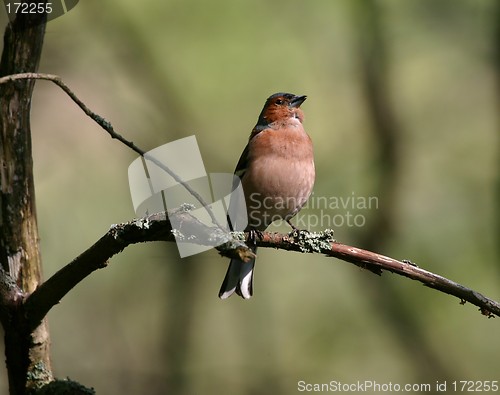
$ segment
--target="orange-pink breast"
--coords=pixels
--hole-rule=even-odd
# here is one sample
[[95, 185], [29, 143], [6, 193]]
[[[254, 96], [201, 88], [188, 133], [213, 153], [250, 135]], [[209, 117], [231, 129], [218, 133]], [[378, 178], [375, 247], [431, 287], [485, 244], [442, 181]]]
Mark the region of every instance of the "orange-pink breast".
[[311, 193], [315, 178], [315, 173], [312, 142], [298, 121], [297, 123], [278, 129], [266, 129], [254, 137], [249, 143], [249, 166], [242, 179], [242, 185], [244, 189], [249, 220], [249, 226], [263, 231], [272, 222], [278, 219], [285, 219], [290, 218], [297, 213], [306, 202]]

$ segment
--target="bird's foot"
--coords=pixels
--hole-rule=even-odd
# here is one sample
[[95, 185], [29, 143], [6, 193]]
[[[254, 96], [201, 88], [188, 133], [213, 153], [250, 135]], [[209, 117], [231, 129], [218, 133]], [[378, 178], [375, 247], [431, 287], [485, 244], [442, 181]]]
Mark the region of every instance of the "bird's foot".
[[294, 225], [292, 224], [290, 219], [287, 219], [286, 222], [291, 226], [292, 230], [293, 231], [289, 233], [290, 236], [296, 238], [302, 233], [311, 233], [307, 230], [302, 230], [298, 228]]

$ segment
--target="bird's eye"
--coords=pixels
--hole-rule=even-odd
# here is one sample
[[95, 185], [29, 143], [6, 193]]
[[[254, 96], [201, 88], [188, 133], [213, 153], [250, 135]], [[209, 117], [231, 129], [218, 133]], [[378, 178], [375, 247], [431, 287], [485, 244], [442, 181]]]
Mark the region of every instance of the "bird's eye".
[[277, 99], [275, 103], [278, 105], [282, 105], [284, 103], [282, 99]]

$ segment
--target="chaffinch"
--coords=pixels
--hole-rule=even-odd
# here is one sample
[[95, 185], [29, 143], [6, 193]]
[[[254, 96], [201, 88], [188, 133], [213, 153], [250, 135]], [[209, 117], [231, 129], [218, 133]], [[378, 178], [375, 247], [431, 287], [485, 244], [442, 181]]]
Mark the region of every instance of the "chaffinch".
[[[295, 229], [290, 220], [302, 207], [310, 196], [315, 179], [315, 171], [312, 142], [302, 125], [305, 116], [299, 106], [306, 100], [306, 96], [298, 96], [288, 93], [276, 93], [268, 98], [251, 133], [247, 144], [236, 167], [235, 174], [240, 177], [244, 193], [248, 219], [247, 231], [252, 235], [246, 243], [256, 253], [255, 232], [262, 232], [274, 221], [280, 219], [286, 221]], [[253, 278], [255, 259], [245, 262], [232, 258], [219, 293], [220, 299], [226, 299], [235, 292], [246, 300], [253, 295]]]

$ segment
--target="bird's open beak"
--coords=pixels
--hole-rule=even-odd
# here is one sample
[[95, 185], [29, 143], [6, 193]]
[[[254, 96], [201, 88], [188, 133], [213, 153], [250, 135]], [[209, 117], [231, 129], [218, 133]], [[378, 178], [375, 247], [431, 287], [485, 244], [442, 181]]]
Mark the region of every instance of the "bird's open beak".
[[290, 107], [298, 108], [306, 99], [308, 97], [305, 95], [301, 96], [295, 96], [290, 102]]

